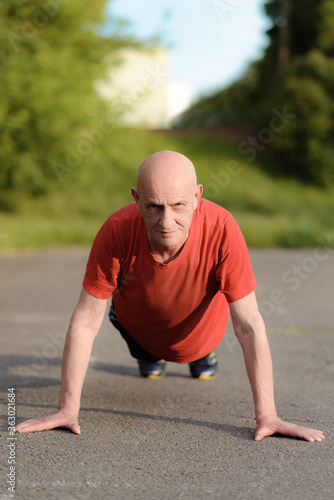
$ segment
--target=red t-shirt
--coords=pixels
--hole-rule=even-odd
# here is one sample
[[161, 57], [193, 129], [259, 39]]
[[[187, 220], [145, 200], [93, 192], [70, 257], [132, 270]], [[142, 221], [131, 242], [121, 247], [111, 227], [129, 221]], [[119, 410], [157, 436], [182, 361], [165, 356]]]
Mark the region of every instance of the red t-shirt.
[[188, 239], [179, 255], [167, 264], [156, 262], [149, 249], [145, 224], [135, 202], [128, 205], [111, 215], [103, 225], [98, 233], [91, 250], [83, 283], [83, 287], [96, 298], [107, 299], [112, 296], [117, 319], [135, 340], [153, 355], [166, 360], [184, 363], [193, 361], [207, 355], [220, 343], [227, 325], [229, 313], [228, 303], [241, 299], [255, 289], [256, 283], [244, 238], [232, 215], [225, 209], [209, 201], [201, 199], [194, 214]]

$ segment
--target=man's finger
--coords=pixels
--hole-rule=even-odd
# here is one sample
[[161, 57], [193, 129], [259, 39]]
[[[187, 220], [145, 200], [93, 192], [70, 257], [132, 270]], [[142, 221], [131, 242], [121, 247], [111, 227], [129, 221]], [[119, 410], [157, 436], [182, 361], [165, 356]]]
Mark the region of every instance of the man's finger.
[[16, 426], [15, 431], [20, 433], [32, 431], [37, 430], [40, 426], [44, 426], [45, 428], [45, 419], [31, 419], [21, 423]]
[[295, 434], [296, 437], [300, 437], [310, 442], [318, 441], [316, 442], [319, 442], [326, 438], [325, 437], [322, 431], [317, 431], [319, 430], [306, 428], [301, 427], [298, 433]]
[[274, 433], [269, 427], [265, 427], [260, 430], [257, 430], [255, 434], [255, 441], [261, 441], [264, 437], [268, 437]]
[[265, 436], [260, 433], [256, 433], [258, 434], [255, 434], [255, 441], [261, 441], [264, 437]]
[[44, 430], [49, 430], [57, 426], [59, 426], [58, 425], [51, 421], [47, 421], [45, 420], [41, 421], [37, 420], [36, 421], [32, 420], [30, 421], [24, 422], [23, 424], [16, 427], [16, 432], [21, 433], [32, 432], [36, 432]]
[[81, 430], [79, 424], [74, 424], [73, 426], [69, 427], [68, 427], [73, 433], [77, 434], [81, 434]]
[[263, 425], [257, 428], [255, 434], [255, 441], [261, 441], [265, 437], [270, 436], [274, 434], [279, 434], [303, 439], [309, 442], [319, 442], [325, 439], [323, 432], [318, 430], [304, 427], [294, 424], [282, 421], [280, 420], [275, 421], [277, 422], [273, 422], [269, 425]]
[[65, 423], [53, 422], [37, 422], [35, 423], [29, 423], [28, 425], [24, 425], [20, 427], [18, 425], [16, 428], [16, 433], [22, 433], [37, 432], [47, 430], [51, 430], [55, 428], [61, 428], [59, 427], [65, 428], [70, 430], [76, 434], [81, 434], [80, 426], [77, 424], [71, 424], [64, 422]]
[[27, 421], [23, 422], [16, 427], [16, 432], [21, 433], [36, 432], [45, 430], [49, 430], [60, 427], [66, 428], [70, 430], [76, 434], [80, 434], [80, 427], [77, 421], [73, 419], [51, 415], [51, 416], [40, 418], [42, 419], [31, 419]]

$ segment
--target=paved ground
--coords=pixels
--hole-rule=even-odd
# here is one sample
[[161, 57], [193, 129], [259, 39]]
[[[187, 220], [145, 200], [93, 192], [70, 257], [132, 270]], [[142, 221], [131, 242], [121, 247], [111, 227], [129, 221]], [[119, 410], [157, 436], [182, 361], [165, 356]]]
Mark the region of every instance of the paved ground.
[[1, 427], [0, 499], [15, 498], [7, 489], [10, 470], [8, 459], [15, 457], [16, 497], [24, 499], [175, 499], [333, 499], [333, 457], [334, 335], [333, 306], [334, 254], [318, 247], [318, 249], [302, 251], [250, 251], [258, 283], [258, 298], [268, 329], [274, 364], [276, 400], [280, 415], [297, 423], [324, 430], [327, 438], [322, 444], [278, 437], [268, 438], [258, 444], [254, 442], [253, 404], [240, 349], [230, 329], [218, 349], [220, 365], [219, 377], [209, 383], [189, 379], [187, 365], [168, 364], [168, 374], [162, 381], [148, 381], [138, 377], [136, 367], [119, 335], [105, 321], [95, 342], [90, 367], [85, 380], [80, 418], [82, 434], [77, 436], [62, 429], [19, 436], [14, 442], [7, 431], [7, 388], [16, 388], [16, 422], [54, 411], [58, 401], [61, 354], [65, 330], [79, 293], [88, 252], [84, 250], [56, 250], [0, 257], [1, 337], [1, 411], [5, 424]]

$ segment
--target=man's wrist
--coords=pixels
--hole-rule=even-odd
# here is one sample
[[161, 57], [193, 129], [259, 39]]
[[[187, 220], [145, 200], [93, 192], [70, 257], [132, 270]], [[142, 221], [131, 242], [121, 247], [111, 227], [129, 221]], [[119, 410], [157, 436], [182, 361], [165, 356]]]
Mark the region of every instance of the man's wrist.
[[70, 414], [76, 417], [76, 418], [78, 417], [80, 408], [77, 406], [70, 405], [66, 404], [64, 404], [60, 402], [58, 406], [58, 411], [60, 411], [65, 413]]
[[278, 418], [276, 410], [275, 411], [271, 411], [265, 412], [256, 413], [256, 422], [259, 423], [264, 420], [267, 419], [274, 418]]

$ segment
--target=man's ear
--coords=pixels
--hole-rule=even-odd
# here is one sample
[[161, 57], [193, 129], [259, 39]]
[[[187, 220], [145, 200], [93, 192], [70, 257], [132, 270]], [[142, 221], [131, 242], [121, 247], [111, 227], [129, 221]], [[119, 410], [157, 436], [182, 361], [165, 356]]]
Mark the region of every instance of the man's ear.
[[137, 205], [139, 209], [139, 198], [138, 189], [133, 187], [132, 189], [131, 187], [131, 193], [134, 199], [137, 204]]
[[194, 209], [198, 208], [197, 207], [198, 202], [203, 192], [203, 186], [200, 184], [199, 186], [198, 184], [196, 189], [195, 196], [195, 207]]

